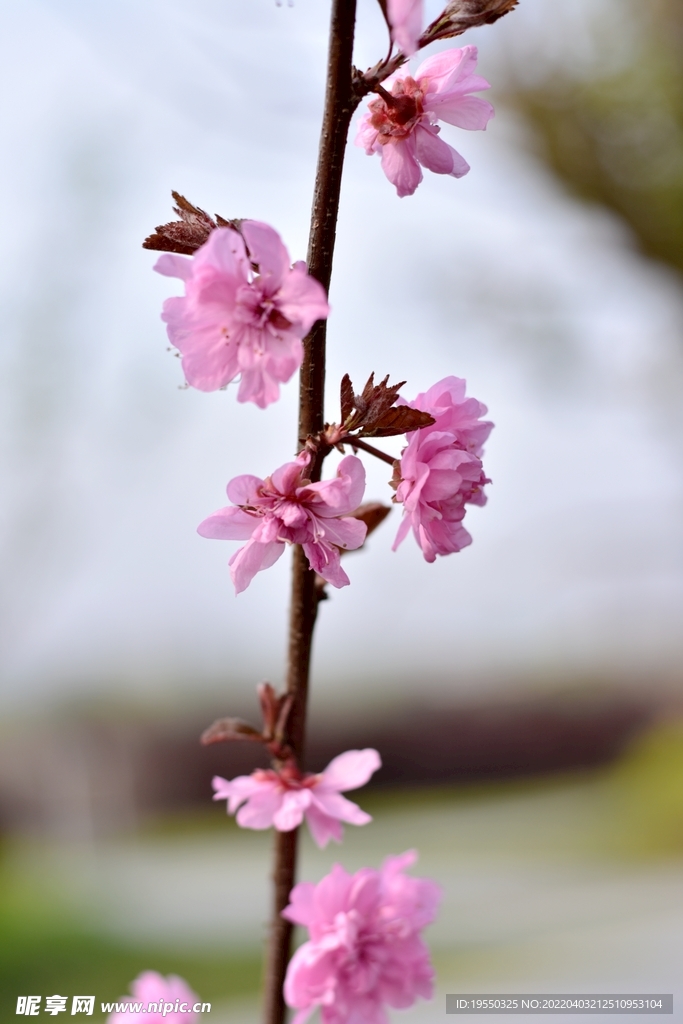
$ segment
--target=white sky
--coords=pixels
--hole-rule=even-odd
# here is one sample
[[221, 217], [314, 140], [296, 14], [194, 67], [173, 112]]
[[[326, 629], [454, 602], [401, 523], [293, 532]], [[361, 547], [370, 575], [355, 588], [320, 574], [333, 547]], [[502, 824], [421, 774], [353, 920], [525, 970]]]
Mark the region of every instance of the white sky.
[[[210, 396], [182, 389], [179, 363], [169, 355], [159, 309], [175, 284], [150, 272], [155, 257], [139, 247], [151, 227], [169, 219], [172, 187], [212, 212], [267, 220], [280, 231], [294, 259], [304, 257], [321, 104], [328, 5], [312, 0], [277, 7], [272, 0], [146, 0], [4, 2], [0, 48], [3, 220], [2, 321], [0, 555], [0, 661], [6, 704], [30, 704], [74, 691], [139, 693], [281, 678], [289, 571], [285, 557], [235, 599], [226, 566], [234, 545], [204, 541], [194, 533], [198, 522], [223, 503], [226, 480], [244, 471], [264, 475], [291, 457], [295, 432], [296, 383], [266, 412], [236, 404], [234, 388]], [[604, 674], [677, 674], [683, 660], [681, 431], [683, 293], [674, 277], [636, 256], [624, 229], [609, 216], [571, 201], [523, 146], [524, 129], [501, 109], [486, 133], [445, 132], [473, 166], [461, 182], [427, 174], [415, 197], [398, 200], [375, 159], [349, 148], [331, 302], [328, 417], [335, 418], [337, 382], [345, 370], [360, 384], [370, 371], [407, 379], [407, 398], [449, 373], [465, 377], [496, 423], [485, 462], [493, 483], [488, 507], [468, 513], [474, 546], [429, 567], [409, 539], [397, 555], [390, 552], [398, 512], [347, 565], [353, 583], [322, 607], [315, 662], [317, 693], [342, 688], [352, 699], [388, 684], [458, 692], [489, 680]], [[536, 39], [578, 27], [585, 2], [523, 0], [520, 12], [476, 35], [495, 104], [504, 56]], [[373, 64], [384, 48], [383, 27], [371, 0], [361, 3], [357, 63]], [[387, 466], [370, 464], [367, 499], [388, 499]], [[576, 53], [590, 53], [587, 36], [575, 36]]]

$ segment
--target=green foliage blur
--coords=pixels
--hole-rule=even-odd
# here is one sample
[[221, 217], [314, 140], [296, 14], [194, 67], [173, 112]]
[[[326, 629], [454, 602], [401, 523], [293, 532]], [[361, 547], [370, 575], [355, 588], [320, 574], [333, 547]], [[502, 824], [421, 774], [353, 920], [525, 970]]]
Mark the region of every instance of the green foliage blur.
[[630, 225], [644, 253], [683, 271], [683, 3], [679, 0], [621, 0], [614, 8], [613, 21], [602, 27], [604, 38], [598, 40], [598, 52], [605, 55], [604, 66], [597, 59], [589, 72], [578, 78], [569, 65], [563, 70], [553, 63], [541, 77], [530, 85], [518, 82], [512, 89], [512, 101], [533, 126], [542, 145], [542, 152], [555, 173], [579, 196], [612, 209]]
[[97, 995], [93, 1019], [102, 1020], [100, 1001], [113, 1001], [128, 993], [130, 982], [143, 971], [153, 969], [165, 975], [177, 974], [186, 979], [200, 998], [213, 1004], [254, 994], [259, 988], [261, 975], [259, 951], [222, 950], [218, 948], [185, 950], [145, 944], [137, 946], [88, 929], [76, 917], [72, 918], [42, 891], [39, 878], [29, 886], [7, 867], [3, 859], [0, 869], [0, 1020], [15, 1019], [17, 995]]

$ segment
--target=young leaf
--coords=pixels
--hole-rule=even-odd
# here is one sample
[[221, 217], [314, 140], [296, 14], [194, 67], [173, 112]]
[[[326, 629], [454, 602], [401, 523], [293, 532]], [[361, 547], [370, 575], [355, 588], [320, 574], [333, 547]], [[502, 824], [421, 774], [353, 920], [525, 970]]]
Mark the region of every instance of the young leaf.
[[402, 381], [394, 385], [388, 386], [389, 374], [378, 385], [374, 385], [374, 374], [371, 374], [360, 397], [365, 407], [362, 423], [363, 433], [371, 430], [394, 404], [398, 397], [398, 392], [406, 381]]
[[384, 520], [391, 511], [391, 507], [378, 502], [370, 502], [360, 506], [353, 512], [349, 514], [349, 518], [354, 518], [363, 521], [367, 527], [367, 532], [366, 537], [370, 535]]
[[204, 745], [235, 740], [263, 742], [263, 735], [250, 725], [239, 718], [223, 718], [217, 720], [201, 734], [200, 742]]
[[518, 0], [449, 0], [444, 10], [427, 29], [420, 40], [421, 46], [425, 46], [429, 43], [439, 39], [453, 38], [472, 28], [492, 23], [511, 11], [518, 4]]
[[404, 434], [435, 423], [435, 419], [428, 413], [406, 406], [399, 406], [388, 409], [376, 423], [370, 428], [364, 428], [360, 431], [358, 436], [384, 437]]
[[174, 190], [172, 194], [175, 201], [174, 211], [180, 219], [157, 227], [155, 233], [147, 237], [143, 243], [144, 248], [191, 255], [207, 240], [212, 230], [217, 226], [216, 222], [203, 210], [195, 206]]
[[352, 383], [348, 374], [345, 374], [341, 382], [340, 389], [341, 423], [344, 424], [353, 411], [354, 405], [354, 395]]

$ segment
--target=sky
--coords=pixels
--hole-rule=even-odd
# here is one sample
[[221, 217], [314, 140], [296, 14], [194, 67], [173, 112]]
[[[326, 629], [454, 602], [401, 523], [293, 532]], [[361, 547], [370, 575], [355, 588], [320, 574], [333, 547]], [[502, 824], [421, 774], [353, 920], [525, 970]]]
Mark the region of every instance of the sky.
[[[37, 707], [73, 695], [111, 694], [144, 700], [243, 688], [264, 678], [281, 681], [287, 615], [288, 557], [256, 578], [247, 592], [235, 598], [226, 563], [236, 544], [205, 541], [196, 535], [196, 524], [224, 503], [226, 481], [243, 472], [265, 475], [293, 456], [297, 383], [284, 386], [281, 402], [265, 411], [236, 403], [236, 385], [210, 396], [186, 388], [159, 318], [162, 300], [179, 289], [152, 271], [155, 256], [139, 246], [152, 227], [169, 219], [172, 188], [211, 212], [268, 221], [281, 233], [293, 259], [304, 259], [322, 100], [328, 5], [318, 1], [225, 3], [217, 0], [113, 0], [104, 6], [82, 0], [2, 1], [0, 118], [6, 155], [0, 174], [4, 205], [0, 406], [0, 674], [5, 708]], [[486, 450], [490, 503], [467, 514], [473, 546], [428, 566], [411, 538], [392, 554], [398, 509], [347, 566], [352, 583], [322, 606], [313, 662], [319, 700], [381, 700], [388, 690], [446, 696], [589, 677], [681, 678], [683, 583], [682, 473], [683, 295], [679, 278], [640, 257], [627, 230], [607, 212], [579, 204], [548, 174], [525, 127], [505, 105], [505, 69], [511, 59], [530, 70], [541, 43], [545, 60], [567, 60], [566, 38], [579, 66], [594, 60], [590, 17], [609, 11], [609, 1], [525, 0], [514, 15], [465, 39], [478, 44], [497, 116], [485, 133], [443, 131], [473, 167], [460, 182], [427, 174], [416, 195], [399, 201], [376, 160], [350, 143], [344, 180], [329, 322], [328, 419], [335, 419], [341, 374], [361, 384], [370, 372], [406, 380], [407, 399], [449, 374], [463, 377], [497, 424]], [[369, 66], [383, 51], [386, 39], [376, 3], [362, 0], [355, 62]], [[368, 462], [367, 499], [390, 500], [386, 465]]]

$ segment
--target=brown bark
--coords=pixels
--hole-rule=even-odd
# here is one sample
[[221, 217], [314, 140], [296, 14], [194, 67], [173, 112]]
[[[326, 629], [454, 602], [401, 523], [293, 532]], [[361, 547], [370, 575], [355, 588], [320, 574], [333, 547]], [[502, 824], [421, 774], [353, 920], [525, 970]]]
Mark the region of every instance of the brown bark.
[[[312, 209], [308, 256], [309, 272], [329, 291], [344, 157], [349, 125], [356, 103], [352, 86], [352, 58], [356, 0], [333, 0], [332, 9], [325, 104]], [[314, 574], [301, 547], [296, 546], [293, 554], [287, 689], [294, 699], [289, 717], [287, 740], [299, 762], [303, 754], [311, 647], [318, 601]], [[280, 917], [296, 879], [297, 842], [298, 834], [297, 830], [287, 833], [275, 833], [274, 892], [273, 916], [266, 967], [264, 1024], [284, 1024], [286, 1012], [282, 990], [291, 948], [292, 925]], [[304, 340], [304, 356], [300, 374], [300, 396], [298, 442], [301, 448], [308, 436], [318, 434], [324, 427], [324, 405], [326, 321], [318, 321]], [[322, 455], [313, 459], [310, 475], [313, 480], [321, 479]]]

